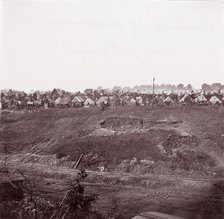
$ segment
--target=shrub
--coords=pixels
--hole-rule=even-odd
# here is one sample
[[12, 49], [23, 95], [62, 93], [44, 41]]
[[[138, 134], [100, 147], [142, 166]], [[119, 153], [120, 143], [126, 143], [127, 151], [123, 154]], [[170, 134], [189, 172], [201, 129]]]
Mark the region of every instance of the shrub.
[[49, 201], [37, 195], [35, 191], [36, 187], [35, 186], [36, 180], [34, 184], [30, 179], [26, 178], [27, 184], [27, 188], [23, 188], [26, 192], [23, 199], [19, 201], [5, 201], [0, 204], [0, 218], [9, 219], [38, 219], [61, 218], [65, 219], [76, 218], [89, 218], [96, 218], [101, 219], [102, 217], [99, 213], [93, 210], [92, 205], [96, 200], [98, 196], [96, 194], [86, 195], [85, 193], [85, 189], [80, 182], [87, 177], [86, 172], [81, 170], [78, 174], [78, 177], [74, 181], [70, 181], [69, 189], [60, 205], [52, 201]]
[[74, 181], [70, 181], [70, 184], [69, 189], [64, 197], [64, 198], [59, 207], [59, 210], [54, 214], [56, 215], [60, 218], [67, 219], [74, 218], [102, 218], [100, 214], [97, 212], [93, 210], [92, 205], [96, 200], [98, 196], [96, 194], [86, 195], [85, 196], [85, 191], [84, 187], [80, 184], [81, 180], [85, 179], [87, 176], [86, 172], [84, 170], [80, 170], [78, 174], [78, 176]]
[[0, 208], [0, 218], [9, 219], [13, 219], [11, 218], [18, 219], [27, 219], [36, 218], [40, 219], [49, 218], [56, 206], [53, 202], [45, 200], [44, 198], [36, 197], [31, 200], [27, 195], [23, 200], [19, 201], [8, 201], [1, 203]]

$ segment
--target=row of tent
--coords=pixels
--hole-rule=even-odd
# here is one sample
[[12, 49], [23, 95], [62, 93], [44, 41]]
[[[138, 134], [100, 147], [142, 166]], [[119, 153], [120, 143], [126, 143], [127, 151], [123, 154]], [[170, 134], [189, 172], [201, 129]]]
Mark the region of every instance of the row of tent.
[[120, 102], [118, 101], [118, 97], [110, 97], [103, 96], [101, 97], [96, 101], [88, 97], [82, 98], [84, 97], [79, 96], [75, 96], [73, 99], [69, 96], [64, 96], [60, 97], [59, 97], [54, 100], [48, 97], [44, 98], [40, 100], [26, 99], [22, 101], [20, 100], [7, 100], [6, 98], [2, 98], [1, 100], [1, 104], [2, 108], [12, 108], [16, 107], [21, 109], [25, 107], [40, 107], [44, 106], [45, 108], [52, 107], [79, 107], [83, 107], [100, 106], [103, 104], [116, 106], [120, 105]]
[[18, 108], [31, 107], [46, 107], [44, 108], [53, 107], [79, 107], [104, 106], [110, 106], [112, 107], [129, 105], [138, 106], [142, 106], [154, 104], [158, 106], [166, 105], [170, 105], [178, 103], [187, 104], [205, 104], [220, 105], [224, 105], [224, 97], [219, 95], [214, 95], [209, 97], [209, 98], [202, 93], [194, 94], [196, 93], [187, 93], [182, 96], [176, 96], [172, 94], [168, 95], [158, 95], [154, 97], [150, 96], [140, 95], [126, 95], [122, 96], [116, 95], [106, 96], [102, 96], [96, 99], [95, 100], [87, 96], [81, 95], [72, 96], [68, 95], [64, 95], [57, 97], [54, 99], [46, 96], [37, 100], [27, 97], [22, 100], [14, 99], [8, 99], [4, 96], [1, 101], [5, 104], [3, 108], [12, 107], [10, 108], [17, 106]]
[[101, 97], [96, 101], [88, 97], [87, 98], [83, 98], [80, 96], [75, 96], [72, 100], [68, 97], [59, 97], [54, 101], [56, 106], [64, 106], [79, 107], [83, 107], [100, 106], [105, 105], [112, 106], [116, 106], [123, 105], [123, 100], [121, 99], [117, 96], [109, 96], [111, 97], [103, 96]]
[[92, 99], [88, 98], [85, 101], [82, 97], [78, 96], [77, 96], [72, 99], [72, 100], [68, 97], [59, 97], [54, 101], [55, 105], [62, 106], [67, 106], [80, 107], [84, 106], [88, 107], [96, 105], [95, 104], [95, 103]]
[[189, 94], [185, 94], [179, 101], [174, 100], [171, 96], [167, 96], [166, 98], [160, 96], [156, 96], [155, 98], [150, 101], [148, 98], [144, 99], [140, 96], [134, 98], [134, 97], [119, 98], [118, 96], [109, 96], [111, 97], [104, 96], [100, 97], [96, 102], [90, 98], [85, 98], [85, 99], [80, 96], [75, 96], [72, 100], [68, 97], [58, 97], [55, 101], [51, 103], [57, 106], [79, 107], [84, 107], [99, 106], [106, 105], [114, 107], [119, 106], [129, 105], [137, 106], [141, 106], [153, 104], [160, 105], [171, 105], [177, 103], [177, 102], [182, 103], [189, 104], [187, 103], [195, 104], [193, 103], [204, 104], [220, 105], [224, 104], [224, 98], [223, 96], [221, 100], [220, 98], [216, 96], [212, 96], [209, 100], [202, 94], [201, 94], [195, 97], [197, 98], [192, 98]]
[[205, 104], [209, 104], [209, 103], [213, 105], [222, 105], [224, 102], [224, 98], [223, 96], [221, 100], [219, 97], [218, 97], [214, 95], [215, 96], [211, 96], [208, 100], [203, 94], [199, 94], [199, 95], [195, 97], [197, 98], [192, 98], [191, 95], [187, 94], [185, 94], [180, 100], [179, 102], [182, 103], [189, 102], [194, 103]]
[[[55, 105], [62, 106], [66, 106], [64, 105], [75, 107], [82, 107], [101, 106], [109, 106], [113, 107], [122, 106], [139, 106], [150, 105], [153, 101], [154, 100], [145, 99], [140, 96], [134, 97], [125, 97], [121, 98], [117, 96], [103, 96], [99, 98], [96, 102], [94, 101], [90, 98], [88, 98], [85, 100], [81, 97], [78, 96], [71, 100], [67, 97], [60, 97], [55, 100]], [[168, 97], [164, 99], [160, 97], [156, 97], [155, 100], [155, 102], [159, 102], [160, 101], [156, 101], [161, 98], [163, 103], [166, 104], [166, 102], [169, 106], [168, 102], [173, 102], [173, 100], [168, 95]]]

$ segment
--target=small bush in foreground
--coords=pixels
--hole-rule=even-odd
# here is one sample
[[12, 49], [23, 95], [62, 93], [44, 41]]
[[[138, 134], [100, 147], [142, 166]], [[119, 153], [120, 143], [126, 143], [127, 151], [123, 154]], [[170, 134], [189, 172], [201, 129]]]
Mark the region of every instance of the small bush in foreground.
[[67, 219], [74, 218], [102, 218], [99, 214], [92, 209], [92, 205], [96, 200], [98, 196], [96, 194], [86, 195], [85, 196], [85, 191], [84, 187], [80, 184], [80, 181], [86, 178], [87, 176], [86, 172], [82, 170], [78, 173], [78, 177], [77, 177], [74, 182], [70, 181], [70, 188], [67, 192], [60, 206], [60, 209], [58, 213], [59, 218]]
[[56, 206], [53, 202], [45, 200], [44, 198], [36, 197], [31, 201], [27, 196], [22, 200], [20, 201], [8, 201], [1, 204], [0, 205], [0, 218], [9, 219], [32, 219], [30, 218], [41, 219], [50, 218], [50, 217], [54, 210]]
[[60, 204], [42, 198], [36, 193], [35, 188], [30, 182], [27, 177], [26, 179], [28, 182], [29, 186], [28, 190], [23, 188], [26, 192], [23, 199], [19, 201], [5, 201], [0, 204], [0, 219], [50, 219], [56, 219], [60, 218], [67, 219], [79, 219], [81, 218], [96, 219], [94, 218], [101, 219], [102, 217], [99, 213], [93, 210], [92, 205], [96, 200], [99, 197], [95, 194], [85, 195], [85, 189], [80, 182], [87, 177], [86, 171], [80, 171], [77, 176], [75, 180], [70, 182], [69, 188]]

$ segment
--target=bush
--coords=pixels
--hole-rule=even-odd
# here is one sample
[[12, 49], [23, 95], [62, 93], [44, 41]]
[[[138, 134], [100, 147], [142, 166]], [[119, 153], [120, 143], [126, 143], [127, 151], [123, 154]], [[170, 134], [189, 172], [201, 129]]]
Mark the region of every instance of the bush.
[[35, 190], [35, 186], [30, 180], [26, 178], [28, 184], [27, 188], [23, 188], [26, 192], [23, 199], [19, 201], [6, 201], [0, 204], [0, 218], [9, 219], [43, 219], [56, 218], [71, 219], [81, 218], [85, 219], [95, 218], [101, 219], [102, 217], [99, 213], [93, 210], [92, 205], [98, 197], [96, 194], [86, 195], [85, 193], [85, 189], [80, 182], [87, 177], [86, 171], [80, 171], [77, 178], [73, 181], [70, 181], [69, 189], [60, 205], [57, 203], [47, 200], [36, 195]]
[[86, 178], [87, 176], [86, 172], [82, 170], [78, 173], [78, 176], [73, 183], [70, 180], [70, 188], [67, 193], [64, 200], [63, 204], [61, 205], [61, 209], [59, 213], [59, 218], [63, 217], [64, 219], [69, 218], [85, 218], [89, 217], [93, 214], [95, 213], [92, 209], [92, 203], [96, 201], [98, 195], [94, 194], [90, 195], [85, 195], [85, 191], [84, 187], [80, 184], [80, 181]]
[[45, 200], [44, 198], [36, 197], [31, 200], [27, 195], [23, 200], [19, 201], [9, 201], [3, 202], [0, 206], [0, 218], [9, 219], [27, 219], [36, 218], [41, 219], [50, 218], [51, 215], [56, 207], [55, 203]]

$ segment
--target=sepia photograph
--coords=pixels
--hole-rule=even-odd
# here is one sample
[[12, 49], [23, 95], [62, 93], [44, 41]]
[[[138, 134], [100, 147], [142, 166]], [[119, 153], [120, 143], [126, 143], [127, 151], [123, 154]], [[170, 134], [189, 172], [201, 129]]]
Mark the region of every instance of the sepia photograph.
[[0, 219], [224, 219], [224, 0], [0, 0]]

